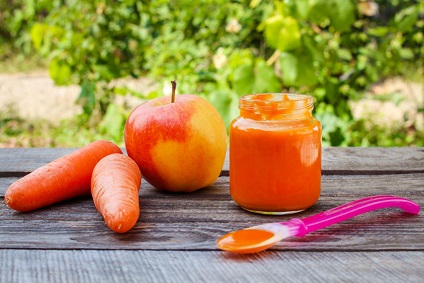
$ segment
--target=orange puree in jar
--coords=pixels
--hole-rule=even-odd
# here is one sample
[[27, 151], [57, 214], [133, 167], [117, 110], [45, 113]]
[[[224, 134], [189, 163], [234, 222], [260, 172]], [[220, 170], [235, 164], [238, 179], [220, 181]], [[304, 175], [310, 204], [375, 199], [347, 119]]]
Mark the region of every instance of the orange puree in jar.
[[313, 100], [312, 96], [292, 94], [254, 94], [241, 97], [239, 102], [240, 116], [231, 123], [230, 130], [230, 193], [235, 202], [243, 208], [252, 212], [278, 214], [294, 213], [305, 209], [313, 205], [319, 199], [321, 182], [321, 123], [312, 116]]

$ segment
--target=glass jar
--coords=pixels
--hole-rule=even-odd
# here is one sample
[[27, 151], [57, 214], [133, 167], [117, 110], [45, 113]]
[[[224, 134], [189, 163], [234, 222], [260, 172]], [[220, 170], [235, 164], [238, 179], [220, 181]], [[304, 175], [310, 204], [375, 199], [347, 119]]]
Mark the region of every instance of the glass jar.
[[313, 97], [306, 95], [278, 93], [269, 93], [265, 94], [252, 94], [241, 97], [239, 101], [240, 116], [233, 120], [230, 126], [230, 192], [233, 199], [242, 208], [252, 212], [268, 214], [286, 214], [299, 212], [313, 205], [318, 199], [320, 195], [321, 179], [321, 140], [322, 130], [320, 122], [312, 116], [313, 104]]

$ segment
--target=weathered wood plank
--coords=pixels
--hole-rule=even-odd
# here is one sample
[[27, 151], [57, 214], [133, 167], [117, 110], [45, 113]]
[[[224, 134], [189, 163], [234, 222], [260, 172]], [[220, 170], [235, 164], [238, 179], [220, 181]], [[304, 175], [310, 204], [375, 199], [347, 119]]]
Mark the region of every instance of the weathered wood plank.
[[[318, 203], [306, 211], [292, 216], [267, 216], [253, 214], [242, 210], [233, 202], [229, 194], [228, 177], [222, 177], [212, 186], [190, 194], [173, 194], [158, 192], [147, 183], [143, 183], [140, 193], [141, 209], [141, 216], [134, 229], [123, 235], [114, 234], [105, 225], [89, 197], [66, 202], [28, 213], [17, 213], [8, 208], [4, 202], [0, 201], [0, 248], [53, 249], [129, 249], [162, 250], [216, 250], [215, 241], [222, 235], [232, 230], [267, 222], [278, 221], [285, 221], [293, 217], [304, 217], [365, 196], [380, 194], [393, 194], [410, 198], [424, 205], [424, 174], [368, 175], [351, 175], [345, 176], [329, 175], [323, 177], [321, 198]], [[315, 232], [302, 239], [290, 239], [276, 246], [274, 250], [350, 251], [365, 250], [424, 250], [424, 221], [422, 217], [409, 215], [397, 209], [387, 209], [370, 213], [326, 229]], [[1, 185], [2, 197], [6, 188]]]
[[402, 282], [422, 282], [424, 275], [424, 269], [422, 263], [424, 252], [420, 251], [412, 252], [315, 252], [311, 253], [297, 252], [268, 252], [252, 255], [233, 255], [222, 252], [186, 251], [135, 251], [75, 250], [70, 251], [50, 250], [0, 250], [0, 262], [2, 262], [2, 271], [0, 275], [0, 282], [108, 282], [125, 282], [129, 283], [150, 282], [307, 282], [371, 282], [375, 283]]
[[[140, 193], [141, 215], [136, 227], [127, 234], [116, 234], [109, 230], [96, 210], [89, 196], [61, 203], [29, 213], [18, 213], [8, 208], [4, 201], [4, 194], [9, 185], [23, 175], [75, 149], [20, 149], [16, 152], [0, 149], [0, 282], [228, 282], [410, 282], [421, 282], [424, 277], [422, 262], [424, 255], [424, 221], [422, 216], [412, 216], [395, 209], [386, 209], [372, 212], [323, 230], [312, 233], [303, 238], [288, 239], [264, 253], [244, 256], [225, 253], [217, 250], [214, 242], [223, 234], [236, 229], [271, 221], [285, 221], [294, 217], [304, 217], [365, 196], [380, 194], [393, 194], [409, 198], [424, 205], [424, 148], [418, 148], [366, 148], [324, 148], [322, 194], [318, 203], [306, 211], [292, 216], [268, 216], [252, 214], [239, 208], [230, 198], [228, 177], [220, 177], [213, 186], [188, 194], [172, 194], [159, 192], [144, 181]], [[228, 175], [228, 157], [222, 175]]]
[[391, 174], [396, 173], [424, 173], [424, 148], [402, 147], [404, 148], [363, 148], [359, 147], [339, 148], [334, 147], [332, 148], [324, 148], [323, 151], [323, 162], [322, 162], [323, 174], [334, 174], [338, 175], [349, 174]]
[[3, 176], [5, 177], [14, 176], [18, 177], [23, 176], [33, 171], [37, 168], [42, 166], [62, 156], [70, 153], [77, 149], [73, 148], [54, 148], [56, 149], [48, 148], [4, 148], [0, 150], [0, 177]]
[[[424, 173], [424, 148], [382, 148], [338, 147], [327, 147], [323, 148], [322, 159], [322, 174], [327, 175], [336, 174], [334, 175], [351, 174], [386, 174], [409, 173]], [[228, 153], [223, 168], [222, 175], [229, 175], [229, 159]]]
[[[322, 169], [324, 175], [337, 174], [381, 174], [404, 173], [424, 173], [424, 148], [414, 148], [323, 148], [323, 154]], [[17, 177], [26, 175], [41, 166], [75, 150], [70, 148], [6, 148], [0, 150], [0, 177]], [[228, 153], [222, 171], [222, 176], [228, 176], [229, 172], [229, 160]]]

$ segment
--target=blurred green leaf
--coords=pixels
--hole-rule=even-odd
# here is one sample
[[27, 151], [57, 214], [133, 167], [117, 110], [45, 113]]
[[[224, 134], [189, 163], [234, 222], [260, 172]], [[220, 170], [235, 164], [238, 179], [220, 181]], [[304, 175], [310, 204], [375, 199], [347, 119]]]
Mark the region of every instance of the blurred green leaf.
[[240, 96], [252, 93], [254, 88], [255, 76], [253, 66], [252, 64], [244, 64], [234, 69], [234, 75], [233, 73], [234, 78], [233, 87], [234, 91]]
[[348, 61], [352, 60], [352, 56], [351, 52], [347, 49], [338, 49], [337, 52], [337, 54], [341, 60], [342, 59]]
[[412, 59], [414, 58], [414, 54], [412, 50], [413, 49], [407, 48], [403, 48], [399, 50], [399, 54], [401, 58], [408, 60]]
[[285, 17], [279, 14], [278, 14], [270, 18], [265, 21], [265, 38], [267, 42], [270, 46], [279, 50], [283, 52], [292, 50], [300, 46], [301, 42], [301, 36], [300, 31], [297, 20], [291, 17]]
[[105, 115], [103, 119], [99, 125], [99, 129], [101, 133], [109, 135], [113, 140], [118, 141], [122, 140], [123, 134], [124, 126], [126, 118], [125, 117], [122, 109], [114, 104], [110, 104], [107, 108]]
[[48, 28], [49, 27], [45, 24], [37, 23], [33, 25], [31, 29], [30, 34], [32, 41], [37, 49], [40, 49], [42, 44], [43, 38]]
[[294, 2], [295, 3], [296, 7], [296, 11], [299, 16], [303, 19], [307, 19], [309, 15], [310, 9], [310, 0], [297, 0], [292, 2]]
[[397, 27], [398, 31], [402, 32], [406, 32], [411, 30], [417, 21], [419, 13], [418, 9], [417, 9], [413, 6], [403, 9], [396, 14], [394, 19]]
[[279, 58], [280, 62], [280, 66], [282, 74], [282, 78], [285, 85], [289, 86], [293, 86], [296, 85], [297, 73], [297, 58], [293, 54], [286, 52], [282, 52], [284, 53], [281, 53]]
[[379, 26], [381, 27], [370, 28], [368, 29], [368, 33], [373, 36], [381, 37], [384, 36], [390, 31], [388, 27], [383, 27]]
[[355, 20], [355, 7], [351, 0], [311, 0], [311, 6], [310, 17], [311, 21], [319, 25], [323, 25], [327, 19], [335, 29], [336, 31], [341, 32], [349, 31], [351, 27]]
[[253, 91], [256, 93], [265, 92], [280, 92], [282, 87], [272, 67], [267, 65], [263, 59], [257, 59], [255, 66], [255, 74], [254, 87]]
[[115, 78], [119, 78], [119, 71], [117, 67], [113, 64], [100, 64], [98, 65], [94, 65], [93, 68], [94, 72], [98, 73], [98, 79], [101, 80], [110, 81]]
[[331, 145], [338, 146], [342, 145], [342, 144], [345, 140], [346, 133], [339, 127], [338, 127], [335, 129], [336, 130], [329, 133], [330, 141]]
[[261, 0], [251, 0], [250, 2], [250, 6], [251, 8], [255, 8], [260, 4]]
[[13, 19], [10, 23], [10, 28], [13, 35], [16, 36], [18, 33], [25, 19], [24, 14], [21, 10], [17, 10], [14, 12], [14, 16]]
[[229, 126], [231, 121], [238, 116], [238, 108], [239, 96], [235, 93], [228, 89], [217, 89], [209, 94], [209, 100], [212, 104], [220, 113], [224, 121], [225, 125]]
[[65, 61], [60, 61], [56, 59], [53, 59], [50, 64], [49, 67], [49, 72], [50, 76], [54, 81], [57, 85], [68, 85], [71, 83], [71, 79], [72, 73], [71, 68], [67, 65]]
[[297, 85], [300, 86], [315, 86], [318, 81], [317, 76], [313, 62], [313, 58], [311, 54], [311, 53], [306, 50], [304, 50], [304, 51], [297, 54]]
[[24, 10], [26, 18], [30, 18], [34, 16], [36, 11], [35, 6], [35, 0], [25, 0]]
[[85, 81], [82, 85], [80, 94], [77, 100], [77, 102], [81, 105], [82, 105], [84, 113], [88, 115], [90, 115], [93, 111], [96, 103], [95, 92], [96, 86], [93, 82]]

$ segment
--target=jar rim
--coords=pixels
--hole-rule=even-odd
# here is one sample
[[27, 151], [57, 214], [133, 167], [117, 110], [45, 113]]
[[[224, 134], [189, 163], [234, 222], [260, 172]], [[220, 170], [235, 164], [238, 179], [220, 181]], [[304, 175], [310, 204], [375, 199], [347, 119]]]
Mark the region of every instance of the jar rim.
[[279, 110], [290, 110], [294, 111], [304, 109], [313, 109], [314, 98], [310, 95], [290, 93], [258, 93], [256, 94], [250, 94], [240, 97], [239, 102], [239, 108], [249, 110], [256, 109], [260, 109], [264, 110], [268, 109]]

